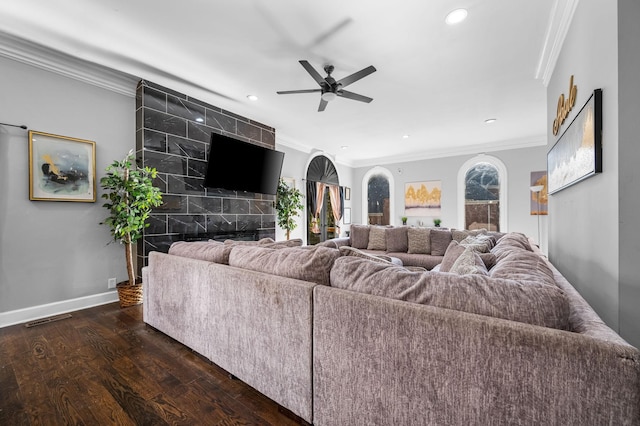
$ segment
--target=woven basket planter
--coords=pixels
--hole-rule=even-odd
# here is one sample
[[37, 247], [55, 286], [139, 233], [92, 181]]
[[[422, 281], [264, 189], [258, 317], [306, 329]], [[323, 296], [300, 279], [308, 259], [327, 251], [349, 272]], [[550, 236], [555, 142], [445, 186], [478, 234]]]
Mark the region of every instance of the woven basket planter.
[[124, 282], [118, 283], [116, 287], [118, 292], [120, 307], [122, 308], [137, 305], [142, 303], [143, 299], [143, 287], [141, 283], [134, 285], [130, 285], [128, 281]]

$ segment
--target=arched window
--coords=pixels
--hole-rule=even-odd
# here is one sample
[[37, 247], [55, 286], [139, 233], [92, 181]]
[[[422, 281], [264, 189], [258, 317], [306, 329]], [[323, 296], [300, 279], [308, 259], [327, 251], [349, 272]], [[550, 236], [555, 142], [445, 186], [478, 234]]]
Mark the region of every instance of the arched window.
[[386, 225], [393, 224], [394, 220], [395, 210], [393, 201], [394, 199], [394, 186], [393, 177], [390, 171], [382, 167], [376, 166], [367, 172], [364, 176], [362, 182], [362, 213], [363, 211], [362, 223], [367, 224]]
[[506, 168], [500, 160], [494, 157], [486, 155], [479, 155], [465, 162], [458, 172], [458, 226], [464, 229], [474, 229], [485, 228], [492, 231], [507, 232], [507, 202], [506, 197], [507, 177]]

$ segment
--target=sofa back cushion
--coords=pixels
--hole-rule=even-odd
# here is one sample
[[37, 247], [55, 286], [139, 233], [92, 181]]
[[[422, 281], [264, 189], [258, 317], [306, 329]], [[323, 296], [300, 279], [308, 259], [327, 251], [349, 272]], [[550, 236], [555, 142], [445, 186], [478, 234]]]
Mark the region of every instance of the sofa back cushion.
[[367, 249], [369, 242], [369, 238], [370, 226], [364, 225], [352, 224], [350, 227], [350, 232], [351, 246], [355, 248], [362, 249]]
[[491, 277], [496, 278], [506, 278], [518, 280], [532, 280], [552, 286], [556, 286], [556, 282], [553, 273], [544, 260], [544, 259], [535, 253], [520, 249], [515, 249], [503, 254], [490, 272]]
[[534, 282], [493, 278], [482, 275], [457, 275], [449, 273], [429, 272], [412, 272], [403, 268], [351, 257], [342, 257], [336, 261], [331, 272], [331, 285], [335, 287], [410, 302], [429, 305], [510, 320], [559, 329], [568, 329], [569, 306], [563, 291], [556, 286], [551, 286]]
[[257, 246], [241, 245], [234, 245], [229, 256], [229, 265], [232, 266], [270, 274], [312, 282], [325, 285], [330, 285], [330, 271], [335, 260], [340, 257], [340, 250], [320, 246], [311, 248], [299, 247], [290, 247], [277, 249]]
[[440, 229], [432, 228], [430, 233], [431, 251], [431, 255], [443, 256], [445, 254], [450, 242], [452, 241], [452, 235], [450, 230], [446, 229]]
[[399, 227], [391, 227], [385, 229], [386, 249], [387, 252], [401, 252], [406, 253], [408, 250], [408, 228], [404, 226]]
[[512, 232], [505, 235], [498, 240], [496, 244], [491, 250], [498, 258], [515, 250], [524, 250], [532, 252], [532, 249], [526, 236], [523, 234], [515, 232]]
[[202, 260], [216, 263], [225, 264], [229, 264], [229, 256], [232, 246], [221, 242], [211, 241], [178, 241], [171, 244], [168, 254]]

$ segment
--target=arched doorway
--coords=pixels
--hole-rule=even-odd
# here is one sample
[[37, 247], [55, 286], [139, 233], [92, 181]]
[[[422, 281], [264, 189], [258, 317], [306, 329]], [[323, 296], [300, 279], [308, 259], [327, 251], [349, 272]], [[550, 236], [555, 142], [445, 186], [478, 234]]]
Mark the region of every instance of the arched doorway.
[[344, 210], [344, 199], [343, 188], [340, 187], [338, 173], [332, 161], [324, 155], [318, 155], [312, 159], [307, 169], [306, 181], [307, 201], [307, 245], [313, 245], [332, 238], [338, 237], [340, 232], [339, 223]]

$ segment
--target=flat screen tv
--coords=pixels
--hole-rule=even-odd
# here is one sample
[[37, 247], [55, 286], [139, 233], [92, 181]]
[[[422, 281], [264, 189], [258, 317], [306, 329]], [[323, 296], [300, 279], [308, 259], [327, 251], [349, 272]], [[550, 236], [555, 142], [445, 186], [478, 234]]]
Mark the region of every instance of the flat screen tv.
[[284, 153], [235, 139], [228, 136], [212, 133], [210, 143], [209, 156], [205, 181], [205, 186], [212, 188], [221, 188], [234, 191], [243, 191], [275, 195], [276, 193], [284, 157]]

